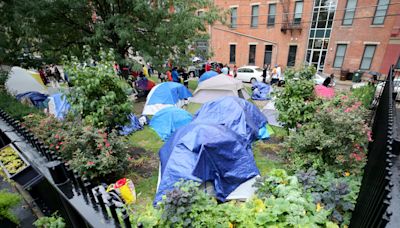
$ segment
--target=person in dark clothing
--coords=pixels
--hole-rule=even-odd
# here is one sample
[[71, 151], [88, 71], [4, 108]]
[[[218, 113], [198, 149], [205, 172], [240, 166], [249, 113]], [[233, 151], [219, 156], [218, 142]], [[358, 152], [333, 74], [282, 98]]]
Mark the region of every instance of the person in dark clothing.
[[334, 76], [334, 74], [331, 74], [330, 76], [325, 79], [322, 85], [326, 87], [331, 87], [333, 82]]
[[189, 74], [183, 69], [182, 68], [182, 72], [181, 74], [183, 81], [184, 86], [188, 88], [188, 84], [189, 82], [188, 77], [189, 79]]
[[263, 83], [266, 83], [267, 71], [267, 67], [268, 69], [267, 65], [264, 65], [262, 77], [263, 79]]

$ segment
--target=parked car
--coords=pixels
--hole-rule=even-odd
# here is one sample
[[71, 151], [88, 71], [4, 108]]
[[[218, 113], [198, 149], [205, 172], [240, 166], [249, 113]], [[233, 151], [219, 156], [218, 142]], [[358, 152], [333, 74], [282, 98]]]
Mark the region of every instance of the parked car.
[[[263, 69], [260, 68], [256, 66], [244, 66], [237, 69], [237, 77], [235, 78], [244, 82], [250, 82], [252, 83], [257, 81], [258, 82], [262, 82], [263, 80], [263, 76], [262, 78], [263, 73]], [[267, 74], [266, 82], [267, 81], [271, 80], [270, 79]]]

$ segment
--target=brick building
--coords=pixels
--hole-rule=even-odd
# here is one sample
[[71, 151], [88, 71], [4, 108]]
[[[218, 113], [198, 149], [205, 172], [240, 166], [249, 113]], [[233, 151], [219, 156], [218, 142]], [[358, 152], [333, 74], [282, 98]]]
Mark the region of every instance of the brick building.
[[215, 5], [231, 11], [226, 25], [216, 24], [212, 26], [210, 32], [211, 38], [210, 45], [216, 61], [238, 66], [249, 65], [280, 64], [284, 67], [299, 66], [305, 64], [313, 65], [320, 71], [339, 74], [341, 69], [353, 71], [360, 69], [367, 71], [381, 71], [386, 74], [387, 65], [396, 63], [400, 54], [399, 40], [400, 24], [400, 2], [385, 0], [273, 0], [266, 1], [248, 0], [215, 0]]

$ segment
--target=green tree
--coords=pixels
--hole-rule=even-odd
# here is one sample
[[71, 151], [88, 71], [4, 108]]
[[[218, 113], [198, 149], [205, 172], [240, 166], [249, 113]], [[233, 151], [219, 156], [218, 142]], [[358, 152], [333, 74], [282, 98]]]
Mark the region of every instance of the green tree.
[[[207, 25], [223, 19], [224, 11], [218, 9], [211, 0], [153, 0], [149, 1], [137, 0], [38, 0], [34, 1], [28, 0], [4, 0], [0, 5], [0, 36], [1, 40], [0, 51], [0, 61], [7, 62], [16, 61], [18, 57], [25, 56], [31, 57], [32, 53], [39, 53], [42, 57], [57, 61], [62, 54], [79, 56], [84, 45], [90, 45], [95, 52], [100, 48], [114, 48], [118, 61], [127, 60], [130, 54], [140, 55], [157, 66], [161, 66], [167, 59], [173, 59], [178, 62], [182, 59], [188, 58], [187, 54], [189, 46], [199, 39], [207, 39]], [[200, 16], [195, 16], [197, 9], [207, 8], [206, 12]]]
[[113, 65], [114, 55], [112, 51], [107, 52], [99, 51], [99, 60], [95, 66], [90, 65], [90, 59], [81, 62], [77, 57], [72, 57], [72, 60], [66, 63], [65, 70], [68, 74], [72, 83], [74, 86], [66, 96], [71, 105], [72, 110], [84, 120], [85, 124], [89, 124], [100, 128], [105, 127], [111, 129], [119, 126], [123, 126], [128, 120], [128, 116], [132, 110], [132, 104], [128, 99], [127, 95], [130, 91], [130, 88], [126, 81], [119, 77], [114, 70]]

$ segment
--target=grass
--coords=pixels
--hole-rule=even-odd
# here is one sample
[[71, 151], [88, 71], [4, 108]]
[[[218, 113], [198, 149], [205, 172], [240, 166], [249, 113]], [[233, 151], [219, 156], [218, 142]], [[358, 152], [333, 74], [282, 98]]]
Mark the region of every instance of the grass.
[[186, 111], [187, 111], [192, 114], [195, 114], [197, 111], [198, 110], [201, 108], [202, 104], [194, 103], [189, 103], [186, 107]]
[[147, 178], [141, 178], [136, 175], [136, 173], [132, 173], [127, 177], [134, 181], [136, 193], [137, 195], [137, 200], [136, 205], [143, 206], [149, 205], [152, 203], [155, 196], [157, 185], [158, 176], [158, 172], [156, 171], [154, 172], [153, 172], [151, 176]]
[[128, 137], [130, 144], [135, 147], [139, 147], [144, 149], [148, 151], [153, 151], [151, 152], [157, 153], [164, 143], [155, 131], [148, 126], [145, 126], [143, 130], [137, 131], [132, 134]]
[[270, 126], [274, 132], [274, 137], [282, 137], [280, 138], [287, 136], [288, 134], [288, 132], [282, 127], [274, 126], [270, 125]]
[[256, 163], [257, 166], [262, 176], [266, 174], [275, 168], [282, 168], [283, 164], [279, 159], [276, 154], [276, 152], [280, 149], [278, 144], [269, 143], [268, 141], [266, 142], [260, 141], [256, 141], [253, 145], [253, 152]]
[[198, 85], [198, 81], [196, 80], [189, 80], [189, 82], [188, 87], [191, 92], [194, 92], [196, 89]]

